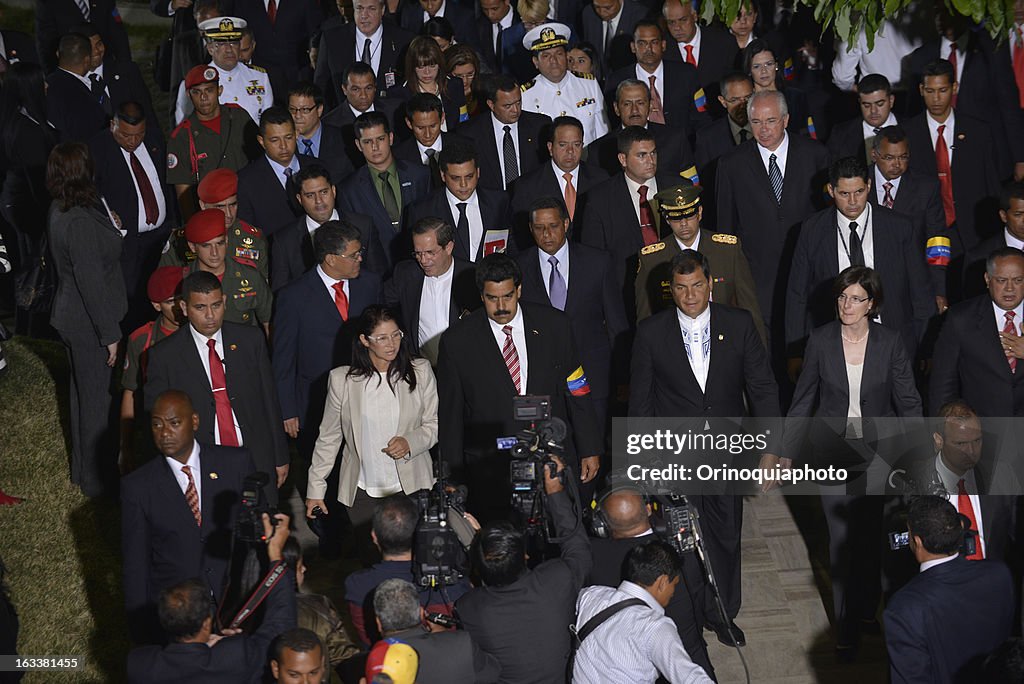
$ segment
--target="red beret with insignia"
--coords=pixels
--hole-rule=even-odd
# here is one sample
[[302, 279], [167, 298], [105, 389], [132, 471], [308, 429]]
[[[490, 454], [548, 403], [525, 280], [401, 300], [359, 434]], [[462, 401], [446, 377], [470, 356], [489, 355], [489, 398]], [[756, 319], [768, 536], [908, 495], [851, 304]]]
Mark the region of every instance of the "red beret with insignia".
[[219, 203], [232, 196], [237, 195], [238, 181], [237, 174], [233, 170], [225, 168], [218, 168], [208, 173], [199, 184], [197, 189], [199, 199], [203, 202], [208, 204]]
[[151, 302], [162, 302], [175, 296], [178, 292], [183, 279], [183, 274], [181, 266], [164, 266], [155, 270], [150, 277], [147, 284], [147, 296]]
[[188, 242], [202, 244], [210, 241], [226, 233], [224, 212], [219, 209], [213, 208], [199, 211], [190, 218], [185, 227], [185, 237]]
[[219, 72], [209, 64], [194, 66], [187, 74], [185, 78], [185, 86], [186, 90], [190, 89], [199, 85], [212, 82], [219, 83]]

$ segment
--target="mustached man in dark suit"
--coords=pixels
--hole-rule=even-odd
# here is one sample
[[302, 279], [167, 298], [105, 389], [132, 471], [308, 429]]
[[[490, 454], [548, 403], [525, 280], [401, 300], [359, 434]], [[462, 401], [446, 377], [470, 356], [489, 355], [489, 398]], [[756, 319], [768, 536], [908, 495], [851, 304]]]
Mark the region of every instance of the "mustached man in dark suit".
[[318, 160], [331, 174], [332, 179], [337, 183], [343, 180], [354, 171], [354, 166], [347, 155], [345, 133], [340, 127], [327, 124], [322, 120], [324, 112], [324, 97], [322, 91], [311, 83], [306, 82], [295, 85], [288, 93], [288, 110], [295, 124], [297, 154]]
[[384, 285], [384, 303], [397, 308], [412, 351], [428, 359], [433, 366], [437, 365], [439, 344], [442, 333], [472, 311], [480, 307], [481, 303], [474, 276], [475, 272], [472, 263], [454, 256], [455, 242], [455, 228], [444, 219], [428, 216], [416, 221], [411, 228], [412, 247], [414, 260], [405, 260], [398, 263], [390, 280]]
[[[632, 350], [629, 416], [660, 417], [739, 418], [750, 413], [761, 419], [780, 416], [778, 390], [766, 352], [749, 312], [710, 302], [713, 288], [713, 272], [706, 256], [688, 249], [674, 258], [670, 270], [675, 305], [639, 323]], [[729, 623], [713, 625], [722, 643], [744, 645], [745, 637], [735, 622], [741, 603], [740, 547], [742, 519], [742, 496], [728, 495], [694, 497], [706, 530], [709, 556], [715, 569]]]
[[156, 396], [151, 413], [151, 432], [158, 455], [125, 477], [121, 481], [123, 572], [125, 605], [131, 625], [139, 630], [133, 638], [137, 643], [160, 642], [156, 609], [160, 593], [175, 583], [194, 577], [202, 579], [207, 598], [213, 596], [217, 601], [222, 597], [231, 553], [231, 544], [244, 478], [257, 470], [248, 449], [201, 444], [195, 438], [201, 421], [188, 395], [183, 391], [171, 389]]
[[65, 142], [77, 141], [86, 142], [106, 126], [108, 118], [97, 96], [93, 94], [91, 84], [86, 75], [90, 71], [92, 48], [88, 38], [79, 34], [67, 34], [60, 39], [58, 68], [48, 75], [46, 95], [48, 119], [61, 134], [61, 139]]
[[288, 475], [289, 457], [274, 380], [263, 331], [253, 326], [223, 322], [226, 297], [216, 276], [205, 271], [196, 271], [183, 280], [181, 308], [189, 323], [151, 349], [144, 390], [146, 410], [151, 410], [158, 395], [169, 388], [180, 389], [188, 394], [200, 419], [200, 438], [205, 443], [226, 446], [246, 446], [252, 454], [257, 469], [272, 478], [265, 492], [271, 505], [277, 505], [277, 490]]
[[952, 505], [941, 497], [923, 495], [910, 502], [907, 524], [910, 538], [909, 548], [920, 565], [920, 574], [894, 595], [884, 613], [886, 643], [890, 663], [891, 681], [895, 683], [926, 682], [954, 682], [977, 673], [982, 659], [1010, 636], [1014, 611], [1014, 589], [1010, 573], [1004, 565], [985, 561], [969, 562], [959, 553], [964, 539], [962, 520]]
[[452, 466], [453, 475], [469, 484], [469, 509], [488, 520], [507, 516], [510, 503], [509, 454], [497, 451], [495, 436], [515, 435], [518, 427], [513, 418], [513, 396], [549, 395], [551, 415], [565, 421], [569, 428], [565, 443], [565, 458], [584, 483], [596, 477], [604, 442], [593, 408], [590, 387], [574, 343], [570, 320], [562, 313], [545, 306], [520, 304], [522, 277], [516, 261], [506, 254], [492, 254], [481, 260], [476, 269], [476, 282], [485, 308], [467, 316], [442, 335], [438, 363], [440, 448], [442, 457]]

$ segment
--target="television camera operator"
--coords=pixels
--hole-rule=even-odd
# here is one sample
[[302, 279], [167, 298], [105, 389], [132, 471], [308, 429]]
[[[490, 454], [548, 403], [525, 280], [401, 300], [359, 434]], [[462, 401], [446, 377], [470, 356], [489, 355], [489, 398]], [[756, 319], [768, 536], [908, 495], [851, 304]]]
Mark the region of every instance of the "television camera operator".
[[497, 521], [485, 525], [478, 534], [471, 551], [472, 567], [482, 583], [455, 602], [463, 626], [484, 651], [493, 655], [501, 665], [501, 681], [506, 683], [563, 681], [570, 649], [570, 636], [567, 626], [575, 620], [575, 599], [591, 566], [590, 548], [577, 503], [566, 488], [573, 475], [558, 456], [551, 456], [552, 467], [545, 465], [543, 485], [547, 512], [556, 536], [549, 541], [561, 544], [561, 556], [541, 563], [531, 570], [527, 570], [526, 534], [506, 521]]

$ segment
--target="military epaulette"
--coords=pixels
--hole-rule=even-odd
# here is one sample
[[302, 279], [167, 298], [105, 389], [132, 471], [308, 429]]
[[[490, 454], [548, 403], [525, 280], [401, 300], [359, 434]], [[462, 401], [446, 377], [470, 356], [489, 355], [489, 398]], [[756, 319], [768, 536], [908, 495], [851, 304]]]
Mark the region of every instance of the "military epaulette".
[[263, 237], [262, 230], [244, 221], [239, 219], [238, 223], [242, 229], [256, 237]]
[[144, 335], [148, 335], [151, 330], [156, 323], [155, 321], [150, 321], [135, 329], [129, 336], [129, 340], [133, 341]]
[[527, 82], [521, 85], [521, 92], [525, 92], [532, 88], [536, 83], [535, 79]]
[[581, 72], [573, 71], [571, 73], [580, 78], [588, 80], [595, 80], [595, 75], [585, 72]]
[[713, 242], [735, 245], [739, 239], [734, 235], [722, 233], [714, 233], [711, 238]]
[[667, 243], [663, 242], [659, 242], [644, 247], [640, 250], [641, 255], [647, 255], [655, 253], [665, 249]]
[[254, 64], [247, 64], [246, 66], [255, 71], [262, 73], [268, 73], [265, 68], [262, 67]]
[[184, 129], [191, 129], [191, 123], [187, 117], [181, 124], [174, 128], [170, 135], [170, 139], [175, 139], [179, 132]]

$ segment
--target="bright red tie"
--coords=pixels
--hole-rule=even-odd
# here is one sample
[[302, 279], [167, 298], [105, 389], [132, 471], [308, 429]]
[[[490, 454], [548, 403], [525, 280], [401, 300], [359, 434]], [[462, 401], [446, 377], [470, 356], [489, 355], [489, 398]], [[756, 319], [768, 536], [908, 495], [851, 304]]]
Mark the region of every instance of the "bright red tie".
[[209, 362], [211, 386], [215, 401], [216, 415], [218, 425], [219, 445], [237, 447], [239, 445], [235, 429], [233, 414], [226, 386], [226, 376], [224, 366], [221, 359], [216, 350], [216, 343], [215, 339], [209, 339], [207, 343], [209, 351]]
[[697, 67], [697, 62], [694, 56], [693, 51], [694, 49], [692, 45], [685, 45], [686, 57], [686, 62], [692, 66]]
[[[1016, 336], [1017, 335], [1017, 331], [1013, 321], [1015, 315], [1015, 311], [1006, 311], [1004, 315], [1005, 317], [1005, 324], [1001, 332]], [[1012, 373], [1015, 373], [1017, 362], [1017, 358], [1013, 356], [1009, 356], [1007, 359]]]
[[937, 133], [937, 139], [935, 148], [936, 164], [940, 186], [940, 190], [947, 227], [952, 226], [956, 219], [953, 195], [952, 175], [948, 147], [944, 135], [945, 125], [939, 125]]
[[[958, 62], [957, 47], [956, 42], [952, 42], [950, 46], [950, 52], [947, 60], [952, 64], [955, 81], [960, 81], [956, 78]], [[952, 100], [952, 105], [955, 109], [957, 102], [957, 95], [954, 93]]]
[[182, 466], [181, 470], [185, 473], [188, 479], [188, 483], [185, 493], [186, 500], [196, 522], [197, 526], [201, 527], [202, 521], [202, 517], [199, 505], [198, 493], [191, 471], [191, 466]]
[[519, 356], [515, 346], [512, 334], [512, 327], [506, 324], [502, 329], [506, 336], [502, 351], [503, 357], [515, 387], [517, 395], [522, 393]]
[[648, 187], [642, 184], [638, 189], [639, 198], [639, 206], [640, 224], [644, 246], [650, 245], [659, 242], [659, 238], [654, 219], [654, 214], [647, 197]]
[[[958, 511], [969, 519], [971, 529], [976, 533], [980, 533], [975, 511], [970, 498], [966, 490], [964, 478], [958, 481], [958, 500], [957, 505]], [[980, 535], [978, 534], [976, 545], [975, 553], [967, 557], [968, 560], [982, 560], [984, 557]]]
[[152, 184], [143, 167], [134, 152], [130, 152], [130, 165], [134, 176], [138, 185], [141, 198], [144, 206], [145, 218], [147, 225], [155, 226], [159, 216], [158, 205]]
[[276, 21], [277, 5], [276, 0], [268, 0], [267, 9], [267, 13], [269, 21], [272, 26], [274, 25]]
[[332, 286], [335, 292], [335, 305], [343, 321], [348, 321], [349, 313], [349, 302], [344, 290], [344, 281], [338, 281]]
[[1021, 107], [1024, 108], [1024, 34], [1020, 25], [1015, 28], [1015, 34], [1013, 62], [1013, 67], [1016, 81], [1019, 93], [1019, 102]]

